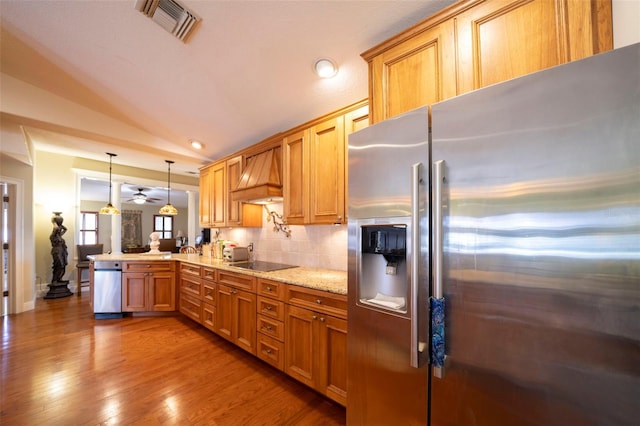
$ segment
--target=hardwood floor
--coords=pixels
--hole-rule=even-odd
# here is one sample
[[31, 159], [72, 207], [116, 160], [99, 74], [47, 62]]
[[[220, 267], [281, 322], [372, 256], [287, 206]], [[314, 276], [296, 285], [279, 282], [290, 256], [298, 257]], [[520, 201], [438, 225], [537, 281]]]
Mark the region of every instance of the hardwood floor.
[[129, 317], [122, 319], [95, 320], [89, 306], [89, 295], [75, 296], [61, 299], [38, 300], [34, 311], [4, 317], [1, 322], [0, 387], [0, 425], [102, 425], [125, 424], [263, 425], [345, 425], [345, 409], [287, 376], [179, 314], [167, 317]]

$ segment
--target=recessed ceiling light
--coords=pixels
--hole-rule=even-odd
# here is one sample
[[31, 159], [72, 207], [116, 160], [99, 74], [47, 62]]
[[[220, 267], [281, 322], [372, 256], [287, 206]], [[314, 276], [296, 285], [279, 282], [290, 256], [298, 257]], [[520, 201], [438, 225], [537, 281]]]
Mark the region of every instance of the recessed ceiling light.
[[191, 142], [191, 146], [195, 149], [201, 150], [204, 146], [202, 143], [196, 140], [192, 140]]
[[317, 75], [322, 78], [329, 78], [333, 77], [337, 74], [338, 68], [334, 61], [330, 59], [326, 58], [321, 58], [316, 61], [314, 65], [314, 69]]

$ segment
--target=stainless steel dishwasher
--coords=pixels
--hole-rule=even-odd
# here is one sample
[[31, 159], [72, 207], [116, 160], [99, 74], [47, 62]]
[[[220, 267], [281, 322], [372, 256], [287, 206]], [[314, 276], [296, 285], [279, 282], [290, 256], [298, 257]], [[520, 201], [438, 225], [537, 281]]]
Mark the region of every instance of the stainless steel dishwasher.
[[120, 261], [113, 261], [103, 260], [94, 262], [94, 277], [93, 308], [95, 319], [123, 318], [121, 297], [122, 291], [122, 285], [121, 281], [122, 269], [122, 265]]

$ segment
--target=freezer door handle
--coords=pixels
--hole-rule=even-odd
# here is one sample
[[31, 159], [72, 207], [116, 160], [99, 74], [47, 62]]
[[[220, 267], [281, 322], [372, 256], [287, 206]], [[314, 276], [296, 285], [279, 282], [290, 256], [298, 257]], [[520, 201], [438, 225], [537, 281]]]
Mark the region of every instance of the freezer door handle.
[[443, 219], [442, 214], [443, 208], [442, 187], [445, 179], [444, 170], [444, 160], [440, 160], [433, 163], [433, 253], [433, 290], [432, 297], [430, 301], [431, 325], [431, 360], [433, 367], [433, 375], [438, 378], [444, 378], [445, 351], [446, 349], [445, 340], [445, 300], [444, 296], [442, 271], [443, 263]]
[[411, 344], [410, 365], [415, 368], [419, 368], [419, 329], [418, 306], [419, 267], [420, 253], [420, 180], [420, 175], [421, 163], [412, 164], [411, 177], [411, 239], [412, 239], [410, 284], [411, 292]]

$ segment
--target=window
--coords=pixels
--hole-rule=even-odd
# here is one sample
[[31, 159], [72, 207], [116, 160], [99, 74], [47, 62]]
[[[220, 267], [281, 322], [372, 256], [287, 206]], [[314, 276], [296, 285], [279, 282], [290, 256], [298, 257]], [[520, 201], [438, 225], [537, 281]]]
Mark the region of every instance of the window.
[[168, 239], [172, 238], [173, 230], [173, 216], [166, 216], [154, 215], [154, 227], [153, 232], [160, 232], [160, 239]]
[[81, 222], [79, 228], [79, 245], [94, 244], [98, 244], [98, 221], [99, 217], [98, 212], [94, 211], [81, 211]]

